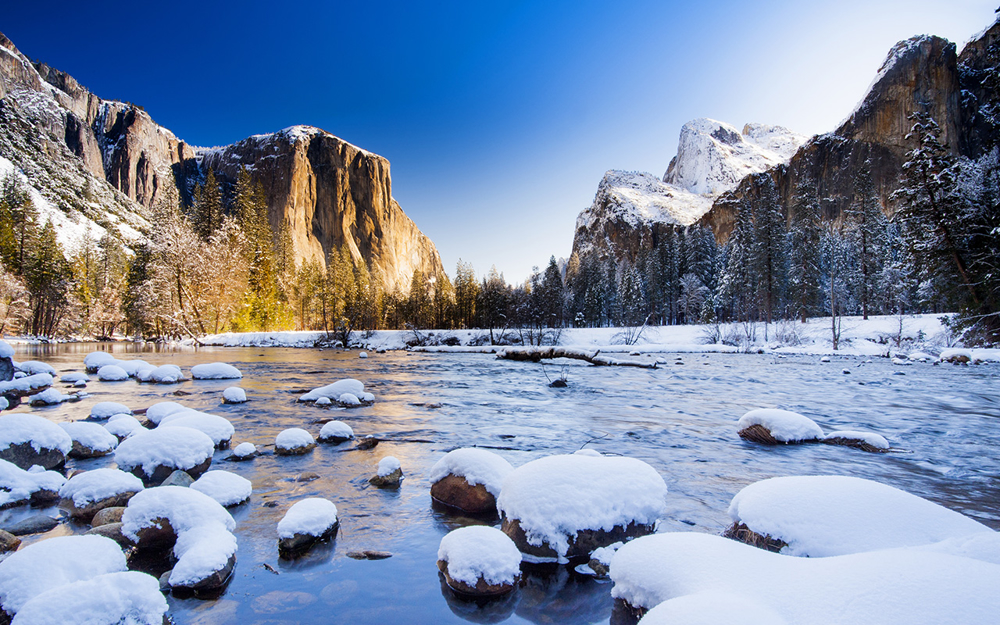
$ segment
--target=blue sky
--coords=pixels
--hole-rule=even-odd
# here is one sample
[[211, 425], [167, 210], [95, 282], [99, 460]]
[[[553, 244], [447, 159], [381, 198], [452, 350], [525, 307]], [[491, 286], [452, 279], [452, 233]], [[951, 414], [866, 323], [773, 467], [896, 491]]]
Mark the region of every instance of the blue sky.
[[394, 195], [410, 218], [436, 243], [450, 274], [459, 258], [472, 262], [479, 276], [494, 264], [512, 281], [524, 280], [533, 266], [570, 253], [576, 215], [591, 202], [603, 173], [609, 169], [643, 170], [662, 175], [675, 151], [680, 125], [696, 117], [711, 117], [740, 126], [749, 121], [783, 125], [807, 135], [831, 130], [854, 108], [893, 43], [920, 33], [938, 34], [961, 44], [993, 21], [997, 0], [876, 0], [736, 2], [730, 0], [610, 2], [312, 2], [297, 0], [226, 3], [177, 1], [164, 5], [97, 1], [84, 2], [16, 2], [4, 8], [0, 28], [24, 53], [70, 73], [98, 96], [140, 103], [159, 122], [193, 145], [219, 145], [297, 124], [312, 124], [391, 160]]

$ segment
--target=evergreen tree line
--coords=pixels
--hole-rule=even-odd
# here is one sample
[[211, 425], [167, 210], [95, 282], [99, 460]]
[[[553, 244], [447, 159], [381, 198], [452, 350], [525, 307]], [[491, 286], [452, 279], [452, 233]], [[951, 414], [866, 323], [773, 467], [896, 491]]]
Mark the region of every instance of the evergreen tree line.
[[484, 341], [537, 343], [553, 339], [560, 328], [738, 322], [746, 325], [829, 315], [836, 343], [839, 316], [960, 311], [957, 324], [972, 341], [994, 342], [1000, 339], [1000, 152], [995, 149], [976, 161], [955, 158], [940, 144], [940, 130], [930, 117], [915, 113], [903, 181], [893, 197], [899, 207], [891, 220], [886, 217], [867, 163], [856, 172], [852, 205], [835, 219], [827, 218], [816, 180], [801, 180], [786, 211], [770, 175], [757, 174], [758, 195], [741, 203], [729, 240], [720, 246], [707, 226], [673, 227], [659, 233], [654, 247], [641, 250], [633, 260], [617, 260], [595, 252], [573, 256], [563, 264], [553, 258], [521, 284], [510, 285], [495, 267], [478, 279], [471, 264], [459, 261], [454, 278], [414, 271], [407, 293], [388, 292], [379, 273], [368, 268], [348, 242], [329, 251], [326, 258], [296, 262], [289, 224], [271, 225], [264, 188], [244, 169], [226, 194], [211, 170], [194, 190], [190, 206], [170, 197], [153, 208], [150, 239], [129, 254], [111, 235], [88, 236], [69, 254], [59, 246], [52, 223], [41, 223], [27, 192], [13, 173], [3, 179], [0, 200], [0, 331], [46, 336], [75, 333], [105, 338], [117, 333], [154, 338], [192, 337], [227, 331], [320, 330], [345, 341], [354, 330], [480, 328]]

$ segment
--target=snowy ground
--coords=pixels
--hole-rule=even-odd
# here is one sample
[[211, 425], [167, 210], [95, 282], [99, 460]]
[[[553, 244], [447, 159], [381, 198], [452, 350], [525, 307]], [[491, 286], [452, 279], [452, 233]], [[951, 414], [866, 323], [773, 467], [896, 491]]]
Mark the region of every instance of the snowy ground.
[[[924, 352], [932, 357], [955, 343], [940, 320], [940, 315], [927, 314], [908, 316], [874, 316], [865, 321], [859, 317], [846, 317], [842, 320], [838, 350], [833, 350], [830, 318], [814, 318], [805, 323], [787, 322], [749, 327], [742, 324], [662, 326], [649, 326], [639, 331], [634, 328], [571, 328], [547, 331], [545, 343], [584, 349], [599, 349], [604, 352], [679, 353], [774, 350], [779, 353], [834, 354], [865, 356], [886, 356]], [[489, 332], [482, 330], [428, 330], [419, 332], [396, 330], [369, 333], [354, 332], [352, 346], [368, 349], [403, 349], [419, 340], [424, 344], [416, 348], [422, 351], [465, 352], [494, 352], [499, 347], [489, 345]], [[324, 332], [255, 332], [211, 335], [200, 340], [205, 345], [241, 347], [312, 347], [325, 338]], [[1000, 350], [974, 350], [974, 356], [984, 360], [1000, 360]], [[508, 330], [505, 335], [508, 341], [518, 345], [521, 336], [517, 330]]]

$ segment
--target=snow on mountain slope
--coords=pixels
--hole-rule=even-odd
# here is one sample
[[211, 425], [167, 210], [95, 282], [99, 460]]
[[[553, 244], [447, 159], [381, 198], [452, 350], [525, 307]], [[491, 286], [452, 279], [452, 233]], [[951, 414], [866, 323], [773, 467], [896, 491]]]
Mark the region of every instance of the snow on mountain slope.
[[680, 187], [694, 193], [716, 196], [735, 187], [739, 181], [749, 174], [760, 172], [788, 160], [808, 138], [781, 127], [758, 124], [747, 124], [741, 132], [729, 124], [705, 118], [700, 118], [687, 123], [682, 127], [678, 144], [678, 152], [663, 178], [664, 182]]
[[685, 225], [692, 223], [712, 207], [711, 199], [662, 182], [658, 177], [650, 173], [609, 170], [601, 181], [593, 205], [579, 214], [576, 229], [593, 227], [598, 220], [606, 219], [633, 226], [639, 226], [645, 223], [659, 223]]

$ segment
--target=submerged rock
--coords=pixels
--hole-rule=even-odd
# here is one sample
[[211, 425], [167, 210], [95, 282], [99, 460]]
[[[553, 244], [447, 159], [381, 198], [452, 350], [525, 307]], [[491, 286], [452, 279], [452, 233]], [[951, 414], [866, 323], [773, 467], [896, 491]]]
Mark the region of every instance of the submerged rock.
[[22, 536], [47, 532], [58, 526], [59, 522], [53, 518], [43, 514], [31, 516], [14, 523], [9, 524], [2, 529], [7, 532], [15, 536]]

